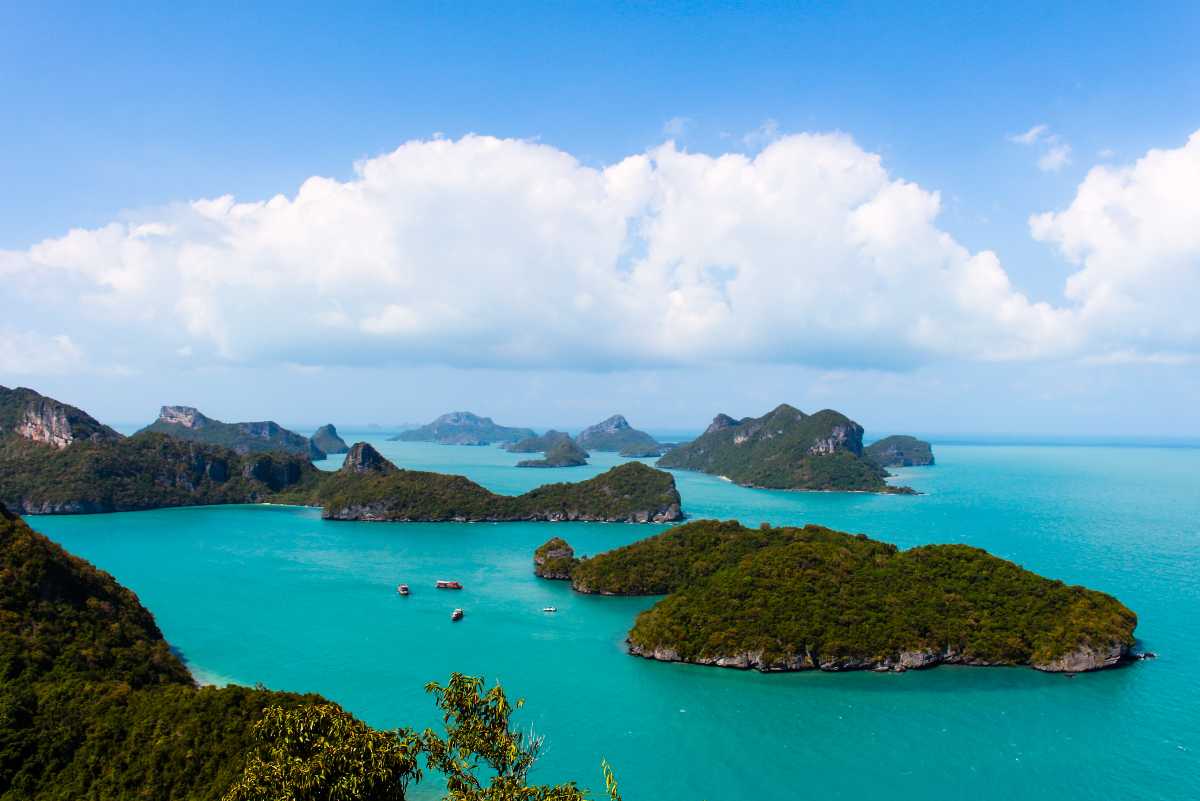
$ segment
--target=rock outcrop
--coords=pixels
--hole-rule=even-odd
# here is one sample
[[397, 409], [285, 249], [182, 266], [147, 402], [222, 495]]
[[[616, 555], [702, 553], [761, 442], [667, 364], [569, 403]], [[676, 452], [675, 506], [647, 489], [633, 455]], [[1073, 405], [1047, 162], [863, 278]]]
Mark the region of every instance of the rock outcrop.
[[156, 421], [139, 432], [161, 433], [177, 439], [223, 446], [240, 454], [278, 452], [303, 456], [318, 461], [327, 458], [325, 452], [308, 438], [284, 428], [273, 421], [227, 423], [208, 417], [195, 408], [188, 406], [163, 406]]
[[349, 449], [344, 462], [339, 472], [345, 474], [365, 474], [386, 475], [396, 472], [398, 468], [378, 452], [373, 446], [365, 442], [357, 442]]
[[11, 389], [0, 386], [0, 437], [7, 433], [26, 440], [46, 445], [61, 450], [77, 442], [103, 443], [116, 441], [122, 438], [116, 431], [102, 424], [90, 415], [75, 407], [42, 395], [33, 390], [22, 387]]
[[572, 568], [577, 562], [572, 548], [563, 538], [555, 537], [536, 549], [534, 556], [534, 572], [536, 576], [547, 579], [560, 580], [570, 580]]
[[328, 454], [339, 454], [346, 453], [349, 448], [347, 444], [339, 435], [333, 424], [326, 424], [316, 430], [310, 440], [313, 446], [321, 452]]

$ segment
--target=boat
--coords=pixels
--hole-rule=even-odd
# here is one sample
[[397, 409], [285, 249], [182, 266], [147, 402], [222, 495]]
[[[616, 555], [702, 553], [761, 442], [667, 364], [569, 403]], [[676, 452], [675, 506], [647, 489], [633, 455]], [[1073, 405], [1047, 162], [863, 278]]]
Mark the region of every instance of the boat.
[[557, 608], [552, 606], [547, 606], [549, 607], [545, 607], [541, 610], [544, 612], [549, 613], [557, 612]]
[[402, 596], [408, 596], [410, 593], [410, 587], [406, 584], [400, 584], [397, 588], [398, 594]]
[[451, 621], [458, 621], [462, 619], [464, 615], [464, 611], [460, 608], [455, 608], [451, 615]]
[[436, 588], [441, 589], [449, 589], [460, 590], [463, 588], [461, 582], [450, 580], [438, 580], [436, 583]]

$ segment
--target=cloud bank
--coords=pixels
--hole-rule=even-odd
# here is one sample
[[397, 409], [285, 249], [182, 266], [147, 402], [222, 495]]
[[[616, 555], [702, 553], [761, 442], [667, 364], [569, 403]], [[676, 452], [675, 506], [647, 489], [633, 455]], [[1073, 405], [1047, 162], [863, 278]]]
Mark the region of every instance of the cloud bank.
[[1036, 303], [1015, 289], [994, 252], [970, 252], [937, 226], [939, 194], [888, 174], [880, 160], [845, 135], [780, 135], [754, 156], [690, 154], [669, 143], [602, 168], [587, 167], [563, 150], [532, 142], [479, 136], [413, 142], [356, 165], [351, 181], [312, 177], [293, 196], [240, 204], [230, 196], [171, 205], [90, 230], [76, 229], [22, 251], [0, 252], [0, 278], [14, 297], [11, 330], [23, 332], [0, 352], [0, 366], [79, 357], [104, 365], [259, 364], [342, 365], [391, 363], [601, 370], [730, 362], [897, 369], [945, 359], [1174, 358], [1200, 350], [1196, 325], [1182, 318], [1159, 324], [1154, 312], [1197, 303], [1198, 138], [1176, 151], [1153, 152], [1131, 167], [1093, 169], [1069, 209], [1033, 218], [1033, 235], [1058, 247], [1078, 268], [1067, 283], [1067, 304]]

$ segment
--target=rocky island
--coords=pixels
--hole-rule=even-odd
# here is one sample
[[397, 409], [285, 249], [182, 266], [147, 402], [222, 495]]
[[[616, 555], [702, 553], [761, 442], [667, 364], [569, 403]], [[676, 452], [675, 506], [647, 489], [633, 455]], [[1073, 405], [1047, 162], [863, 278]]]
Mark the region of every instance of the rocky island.
[[763, 417], [738, 420], [720, 413], [698, 439], [671, 449], [656, 462], [659, 467], [692, 470], [718, 475], [745, 486], [774, 489], [892, 493], [912, 493], [911, 489], [887, 485], [887, 471], [864, 456], [862, 442], [863, 427], [839, 412], [826, 410], [809, 415], [784, 403]]
[[874, 442], [863, 449], [863, 456], [880, 467], [930, 466], [935, 463], [931, 443], [906, 435], [893, 435]]
[[568, 437], [557, 441], [547, 449], [543, 459], [519, 461], [516, 466], [524, 468], [543, 468], [585, 466], [590, 455], [585, 451], [573, 440]]
[[554, 537], [536, 549], [533, 560], [535, 575], [542, 578], [560, 580], [570, 580], [572, 569], [578, 561], [574, 555], [574, 551], [566, 541], [559, 537]]
[[464, 445], [488, 445], [498, 443], [512, 443], [535, 436], [535, 431], [527, 428], [515, 428], [498, 425], [489, 417], [481, 417], [470, 412], [460, 411], [442, 415], [432, 422], [418, 428], [402, 432], [389, 439], [396, 441], [429, 441], [441, 444]]
[[333, 520], [416, 522], [536, 521], [667, 522], [682, 519], [680, 498], [671, 475], [636, 462], [621, 465], [586, 481], [543, 485], [519, 496], [498, 495], [462, 476], [399, 469], [366, 442], [353, 445], [342, 468], [324, 475], [317, 486], [279, 494], [279, 500], [322, 506], [322, 518]]
[[563, 441], [573, 441], [569, 434], [551, 429], [542, 434], [524, 438], [518, 441], [505, 445], [505, 450], [515, 453], [544, 453], [557, 444]]
[[619, 414], [612, 416], [601, 422], [586, 428], [575, 438], [580, 447], [589, 450], [618, 452], [623, 456], [658, 456], [661, 452], [661, 446], [651, 435], [631, 427], [626, 418]]
[[1082, 672], [1120, 665], [1129, 658], [1138, 617], [1115, 598], [1100, 592], [1047, 579], [982, 550], [964, 545], [930, 545], [902, 551], [893, 545], [816, 526], [748, 529], [738, 522], [696, 521], [567, 567], [574, 588], [579, 592], [667, 596], [638, 617], [628, 636], [630, 653], [653, 659], [767, 671], [824, 670], [904, 670], [946, 664], [986, 666], [1023, 665], [1050, 672]]
[[27, 389], [0, 389], [0, 501], [24, 514], [44, 514], [114, 512], [189, 505], [260, 502], [285, 489], [317, 484], [318, 473], [306, 456], [280, 453], [239, 453], [227, 447], [173, 438], [156, 432], [124, 437], [83, 411]]
[[176, 439], [222, 446], [241, 454], [275, 452], [304, 456], [319, 461], [326, 458], [326, 453], [308, 438], [284, 428], [273, 421], [227, 423], [207, 417], [195, 408], [187, 406], [162, 406], [158, 419], [138, 433], [161, 433]]
[[327, 454], [343, 454], [348, 452], [349, 446], [339, 435], [333, 424], [326, 424], [316, 430], [310, 440], [316, 449]]

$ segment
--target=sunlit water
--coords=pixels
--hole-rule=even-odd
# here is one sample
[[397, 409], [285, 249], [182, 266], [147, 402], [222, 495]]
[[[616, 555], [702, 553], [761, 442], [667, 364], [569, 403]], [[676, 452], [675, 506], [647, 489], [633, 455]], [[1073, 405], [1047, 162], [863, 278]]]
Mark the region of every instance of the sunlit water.
[[[675, 474], [689, 515], [781, 524], [816, 522], [909, 546], [931, 542], [969, 542], [1046, 575], [1113, 593], [1140, 615], [1139, 637], [1160, 659], [1071, 679], [1023, 669], [938, 668], [927, 672], [773, 675], [651, 662], [626, 655], [622, 641], [636, 614], [654, 600], [576, 596], [565, 583], [537, 580], [531, 573], [531, 551], [552, 535], [566, 536], [578, 553], [592, 554], [647, 536], [661, 527], [595, 524], [385, 524], [321, 522], [317, 510], [285, 507], [215, 507], [95, 516], [31, 518], [33, 526], [133, 587], [200, 678], [323, 693], [378, 727], [439, 723], [423, 684], [459, 671], [495, 678], [529, 703], [519, 718], [547, 740], [536, 779], [601, 786], [600, 757], [612, 762], [628, 801], [902, 797], [1183, 799], [1200, 797], [1200, 687], [1200, 449], [949, 445], [936, 447], [937, 467], [902, 470], [899, 479], [925, 493], [915, 497], [770, 492], [744, 489], [707, 475]], [[547, 481], [583, 479], [619, 461], [614, 455], [595, 454], [589, 467], [552, 470], [515, 469], [519, 456], [496, 449], [386, 442], [379, 434], [365, 437], [402, 466], [463, 473], [498, 492], [515, 493]], [[432, 589], [438, 578], [459, 579], [467, 588], [457, 593]], [[410, 598], [395, 595], [399, 581], [413, 586]], [[463, 622], [450, 623], [451, 609], [466, 608]], [[436, 788], [421, 787], [412, 795], [431, 798]]]

